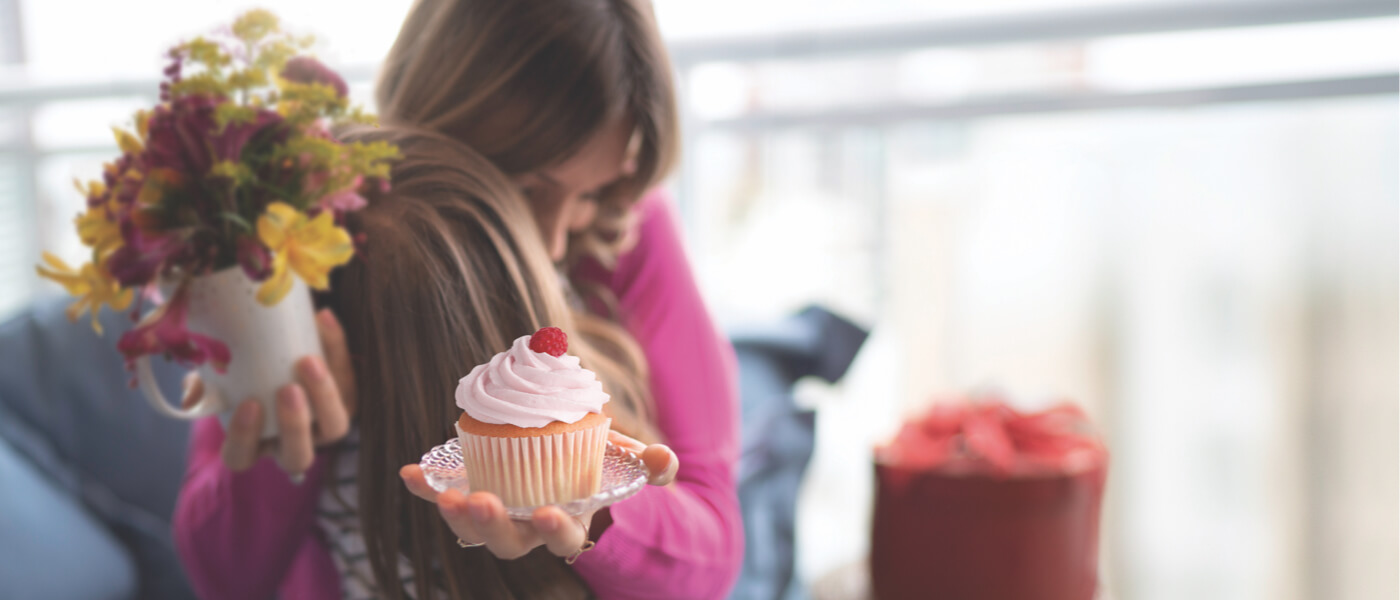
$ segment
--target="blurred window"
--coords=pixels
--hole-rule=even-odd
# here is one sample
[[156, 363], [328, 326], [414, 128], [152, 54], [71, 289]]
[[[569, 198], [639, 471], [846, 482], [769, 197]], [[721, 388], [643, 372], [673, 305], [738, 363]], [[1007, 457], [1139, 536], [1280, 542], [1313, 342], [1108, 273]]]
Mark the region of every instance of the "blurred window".
[[[998, 17], [965, 21], [989, 40], [918, 44], [917, 28], [899, 23], [886, 34], [915, 41], [893, 45], [858, 19], [849, 30], [721, 46], [678, 42], [688, 119], [686, 162], [679, 182], [694, 258], [711, 306], [729, 321], [771, 318], [819, 301], [874, 325], [876, 334], [839, 390], [810, 384], [803, 391], [821, 410], [817, 451], [799, 513], [800, 567], [809, 583], [865, 556], [867, 523], [849, 518], [870, 510], [869, 448], [930, 397], [988, 385], [1006, 388], [1029, 407], [1067, 396], [1094, 412], [1113, 446], [1103, 571], [1109, 598], [1150, 599], [1395, 598], [1397, 471], [1397, 241], [1396, 57], [1400, 55], [1394, 15], [1276, 22], [1157, 31], [1131, 3], [1117, 3], [1103, 13], [1123, 16], [1124, 33], [1093, 17], [1036, 27], [1009, 11], [1004, 25], [1028, 34], [1022, 41], [997, 29]], [[1064, 37], [1058, 31], [1098, 29], [1094, 36]], [[1226, 1], [1206, 8], [1238, 17]]]

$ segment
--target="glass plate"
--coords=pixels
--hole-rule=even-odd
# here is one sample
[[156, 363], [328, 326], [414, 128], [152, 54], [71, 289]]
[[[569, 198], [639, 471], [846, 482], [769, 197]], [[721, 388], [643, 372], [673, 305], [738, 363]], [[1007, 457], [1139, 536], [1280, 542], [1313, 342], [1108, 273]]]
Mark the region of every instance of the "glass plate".
[[[566, 513], [576, 516], [614, 504], [635, 494], [645, 487], [648, 479], [646, 470], [640, 458], [634, 453], [608, 442], [605, 451], [602, 469], [602, 479], [599, 493], [558, 505]], [[422, 457], [420, 465], [428, 485], [438, 492], [455, 489], [464, 494], [470, 493], [458, 438], [453, 438], [447, 442], [434, 448]], [[523, 507], [506, 507], [507, 514], [514, 520], [529, 520], [537, 506]]]

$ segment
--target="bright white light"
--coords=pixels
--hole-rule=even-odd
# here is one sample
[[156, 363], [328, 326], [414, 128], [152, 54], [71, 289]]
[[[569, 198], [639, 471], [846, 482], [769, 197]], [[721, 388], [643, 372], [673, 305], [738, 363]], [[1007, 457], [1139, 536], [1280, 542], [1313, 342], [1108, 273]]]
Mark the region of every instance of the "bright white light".
[[22, 0], [20, 13], [23, 19], [26, 71], [43, 78], [100, 80], [159, 77], [164, 50], [178, 42], [228, 24], [238, 15], [251, 8], [271, 8], [282, 20], [285, 30], [316, 35], [320, 43], [316, 53], [332, 64], [377, 64], [388, 51], [411, 4], [410, 0], [386, 0], [350, 5], [336, 0], [301, 0], [277, 2], [272, 8], [266, 2], [198, 0], [129, 0], [118, 2], [42, 2], [35, 0]]
[[151, 101], [139, 98], [106, 98], [102, 99], [48, 103], [36, 110], [31, 121], [35, 145], [42, 150], [81, 147], [110, 147], [115, 157], [116, 147], [112, 132], [112, 127], [132, 128], [133, 117], [137, 110], [150, 107]]
[[1126, 91], [1265, 82], [1395, 72], [1400, 51], [1400, 36], [1396, 35], [1394, 18], [1336, 22], [1114, 37], [1095, 40], [1086, 47], [1086, 69], [1089, 80], [1104, 88]]
[[975, 88], [978, 75], [978, 67], [975, 52], [963, 49], [936, 49], [911, 53], [899, 59], [899, 92], [905, 99], [917, 101], [944, 101], [968, 96]]
[[716, 119], [732, 117], [744, 113], [748, 106], [750, 91], [750, 84], [745, 67], [731, 63], [708, 63], [696, 67], [690, 71], [689, 84], [689, 97], [693, 111], [703, 119]]

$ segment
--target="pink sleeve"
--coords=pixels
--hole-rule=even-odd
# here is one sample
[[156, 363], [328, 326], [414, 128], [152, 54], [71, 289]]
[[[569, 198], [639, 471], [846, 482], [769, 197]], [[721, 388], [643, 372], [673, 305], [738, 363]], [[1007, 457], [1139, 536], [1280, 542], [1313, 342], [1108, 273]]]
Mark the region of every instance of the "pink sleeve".
[[736, 465], [739, 456], [737, 370], [732, 347], [714, 325], [702, 301], [683, 250], [673, 210], [665, 196], [654, 192], [642, 201], [639, 244], [620, 258], [617, 268], [606, 280], [618, 298], [624, 323], [643, 348], [649, 365], [658, 426], [681, 463], [674, 487], [651, 487], [610, 509], [612, 522], [593, 551], [581, 555], [575, 569], [601, 599], [726, 598], [741, 568], [744, 538], [736, 490]]
[[298, 555], [312, 534], [316, 500], [325, 461], [317, 460], [301, 485], [294, 485], [271, 459], [264, 458], [246, 472], [234, 473], [224, 465], [219, 455], [225, 432], [215, 417], [194, 423], [187, 473], [178, 497], [172, 524], [175, 543], [191, 583], [199, 598], [273, 598], [291, 565], [302, 560]]

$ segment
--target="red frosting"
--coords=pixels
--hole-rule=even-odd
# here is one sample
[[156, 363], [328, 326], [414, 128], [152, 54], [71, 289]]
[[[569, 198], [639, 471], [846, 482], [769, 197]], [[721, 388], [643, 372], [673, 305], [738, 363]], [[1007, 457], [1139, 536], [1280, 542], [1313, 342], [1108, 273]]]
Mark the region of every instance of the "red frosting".
[[888, 465], [915, 470], [932, 470], [953, 474], [982, 474], [1002, 477], [1069, 473], [1086, 470], [1102, 463], [1106, 457], [1103, 446], [1093, 432], [1086, 415], [1075, 405], [1064, 403], [1041, 412], [1022, 413], [1000, 402], [973, 403], [957, 402], [935, 404], [925, 415], [905, 423], [893, 442], [877, 450], [877, 460]]

